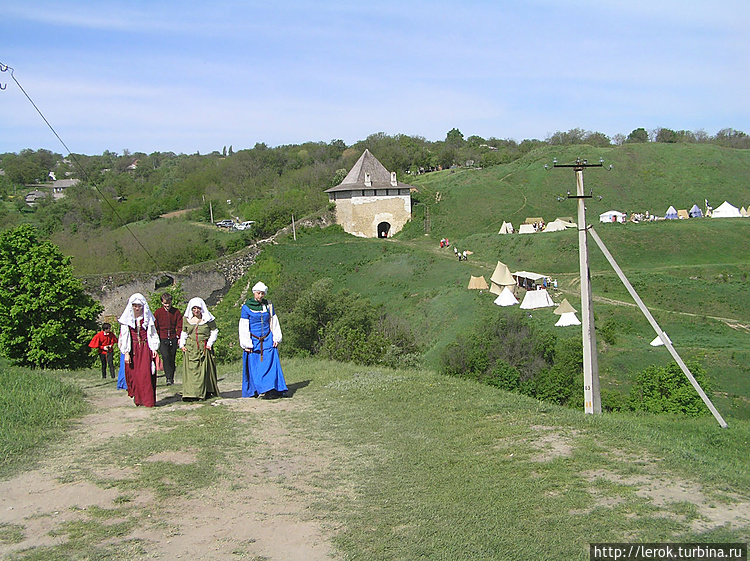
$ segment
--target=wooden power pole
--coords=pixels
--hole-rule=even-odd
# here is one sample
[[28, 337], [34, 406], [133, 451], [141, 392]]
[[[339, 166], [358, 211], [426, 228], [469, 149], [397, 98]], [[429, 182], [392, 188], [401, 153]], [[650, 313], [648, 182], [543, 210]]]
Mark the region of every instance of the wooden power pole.
[[568, 194], [568, 198], [578, 199], [578, 211], [577, 220], [579, 236], [579, 256], [581, 291], [584, 386], [584, 394], [585, 414], [601, 414], [601, 400], [595, 330], [592, 302], [592, 294], [589, 264], [588, 243], [588, 228], [585, 215], [585, 199], [593, 197], [585, 194], [583, 180], [583, 170], [587, 167], [603, 167], [603, 160], [595, 164], [589, 164], [587, 160], [577, 158], [574, 164], [558, 164], [555, 158], [554, 167], [573, 167], [576, 178], [576, 195]]

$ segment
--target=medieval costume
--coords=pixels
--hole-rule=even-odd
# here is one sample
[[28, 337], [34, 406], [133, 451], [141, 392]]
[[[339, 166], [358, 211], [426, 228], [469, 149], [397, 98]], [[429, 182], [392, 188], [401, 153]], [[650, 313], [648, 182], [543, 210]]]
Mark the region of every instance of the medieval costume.
[[205, 303], [201, 298], [192, 298], [188, 304], [186, 310], [179, 342], [179, 346], [183, 353], [182, 387], [183, 401], [190, 401], [219, 396], [216, 365], [214, 356], [213, 345], [217, 339], [218, 333], [214, 316], [209, 312]]
[[156, 374], [154, 360], [160, 342], [153, 315], [144, 296], [139, 293], [134, 293], [130, 298], [124, 312], [118, 320], [121, 325], [118, 347], [124, 356], [125, 368], [125, 373], [128, 395], [133, 398], [137, 406], [154, 407], [156, 400]]
[[274, 391], [284, 395], [287, 388], [280, 363], [277, 346], [282, 339], [280, 326], [272, 304], [265, 299], [268, 288], [264, 283], [260, 282], [253, 287], [253, 297], [243, 305], [239, 325], [239, 342], [244, 351], [243, 356], [243, 374], [242, 397], [254, 397]]

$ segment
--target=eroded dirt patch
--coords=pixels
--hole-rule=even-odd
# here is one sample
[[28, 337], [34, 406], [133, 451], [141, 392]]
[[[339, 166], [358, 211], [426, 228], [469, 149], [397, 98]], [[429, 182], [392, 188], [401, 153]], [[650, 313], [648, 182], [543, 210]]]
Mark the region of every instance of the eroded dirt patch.
[[[283, 413], [293, 412], [303, 404], [301, 399], [268, 400], [224, 398], [209, 403], [213, 406], [224, 407], [253, 416], [253, 423], [242, 424], [238, 430], [252, 430], [251, 439], [257, 443], [248, 455], [239, 454], [231, 469], [208, 488], [185, 496], [157, 499], [150, 490], [122, 491], [116, 487], [118, 481], [134, 477], [137, 468], [93, 467], [87, 476], [73, 466], [93, 445], [100, 449], [108, 440], [130, 435], [146, 438], [149, 431], [159, 430], [159, 415], [182, 409], [192, 410], [209, 404], [182, 403], [164, 388], [158, 388], [158, 397], [165, 406], [154, 409], [136, 408], [123, 392], [115, 390], [112, 384], [87, 387], [94, 412], [82, 418], [66, 442], [55, 446], [40, 468], [0, 483], [0, 522], [23, 528], [24, 539], [16, 544], [0, 544], [0, 555], [35, 547], [65, 544], [68, 533], [59, 531], [66, 523], [90, 520], [90, 508], [127, 512], [123, 516], [139, 519], [134, 529], [114, 542], [136, 543], [147, 552], [146, 558], [219, 560], [234, 559], [300, 560], [319, 561], [332, 559], [331, 529], [325, 527], [309, 506], [315, 489], [309, 478], [327, 467], [326, 455], [314, 447], [299, 442], [283, 422]], [[153, 453], [143, 462], [165, 462], [183, 466], [198, 462], [198, 451], [188, 449]], [[225, 381], [222, 390], [237, 396], [240, 388], [229, 387]], [[92, 475], [99, 480], [96, 484], [86, 479]]]

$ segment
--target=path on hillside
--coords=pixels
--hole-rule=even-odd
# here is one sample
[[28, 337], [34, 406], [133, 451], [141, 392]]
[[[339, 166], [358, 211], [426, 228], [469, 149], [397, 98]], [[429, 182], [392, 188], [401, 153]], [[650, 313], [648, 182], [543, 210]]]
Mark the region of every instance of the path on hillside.
[[[97, 375], [84, 389], [93, 408], [66, 437], [52, 448], [40, 466], [9, 480], [0, 482], [0, 526], [14, 525], [23, 529], [24, 539], [15, 544], [0, 540], [0, 557], [31, 548], [66, 544], [71, 525], [99, 520], [104, 524], [115, 524], [129, 517], [139, 518], [135, 529], [124, 535], [103, 536], [92, 547], [109, 559], [105, 549], [114, 545], [118, 551], [117, 559], [163, 559], [210, 560], [245, 559], [275, 561], [320, 561], [332, 559], [331, 532], [310, 512], [315, 478], [337, 453], [299, 440], [284, 420], [306, 405], [303, 398], [269, 400], [240, 398], [240, 384], [220, 379], [223, 398], [207, 403], [182, 403], [172, 387], [167, 388], [160, 377], [156, 408], [135, 407], [124, 391], [115, 389], [114, 380], [101, 381]], [[169, 467], [197, 463], [200, 450], [187, 449], [134, 459], [131, 466], [102, 465], [102, 458], [90, 459], [92, 451], [103, 450], [137, 434], [139, 440], [148, 439], [149, 432], [173, 428], [176, 421], [192, 422], [199, 418], [199, 408], [212, 406], [228, 408], [250, 422], [236, 427], [236, 439], [253, 441], [253, 447], [228, 469], [221, 469], [222, 476], [209, 488], [187, 491], [184, 495], [160, 500], [150, 488], [134, 489], [121, 481], [137, 478], [142, 466], [155, 461], [165, 466], [164, 481], [172, 484]], [[104, 518], [99, 513], [124, 509], [126, 513]], [[240, 380], [237, 372], [229, 377]]]

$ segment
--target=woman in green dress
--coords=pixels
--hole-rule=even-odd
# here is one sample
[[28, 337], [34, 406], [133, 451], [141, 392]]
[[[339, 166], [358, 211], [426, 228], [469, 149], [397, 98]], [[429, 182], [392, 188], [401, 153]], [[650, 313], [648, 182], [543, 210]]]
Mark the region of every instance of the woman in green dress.
[[194, 298], [187, 304], [179, 345], [183, 353], [182, 392], [184, 401], [194, 401], [219, 396], [216, 365], [212, 348], [217, 338], [218, 334], [214, 316], [209, 312], [205, 303], [201, 298]]

